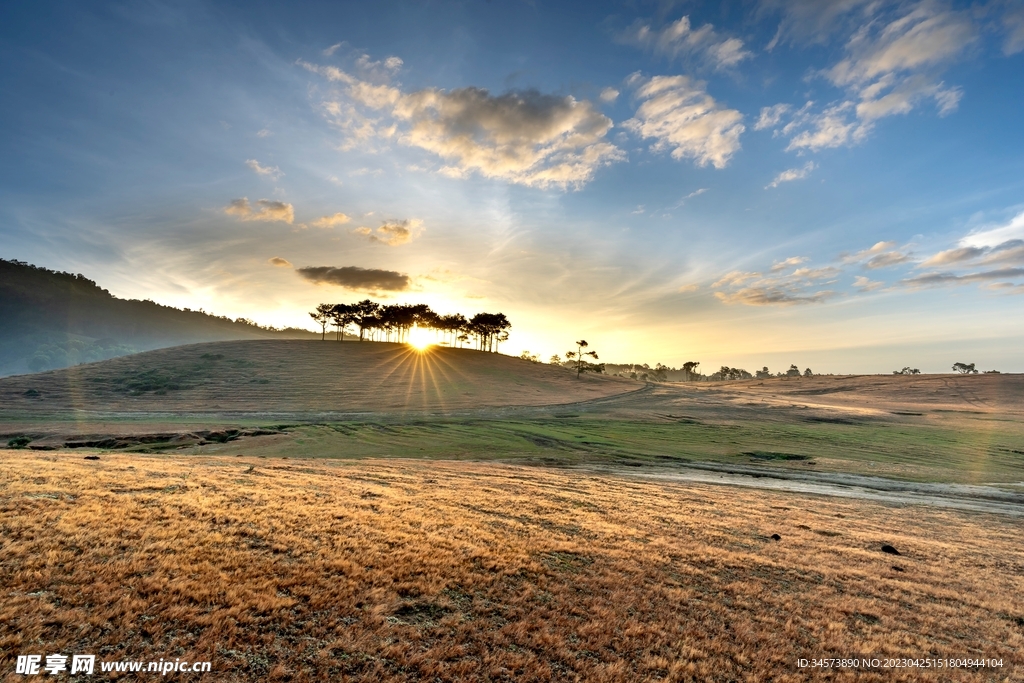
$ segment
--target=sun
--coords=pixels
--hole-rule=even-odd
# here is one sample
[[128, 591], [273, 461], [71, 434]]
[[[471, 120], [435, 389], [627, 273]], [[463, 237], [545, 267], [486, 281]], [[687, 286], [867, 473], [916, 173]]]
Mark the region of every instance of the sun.
[[415, 326], [409, 331], [408, 343], [414, 348], [420, 351], [424, 350], [435, 343], [427, 329]]

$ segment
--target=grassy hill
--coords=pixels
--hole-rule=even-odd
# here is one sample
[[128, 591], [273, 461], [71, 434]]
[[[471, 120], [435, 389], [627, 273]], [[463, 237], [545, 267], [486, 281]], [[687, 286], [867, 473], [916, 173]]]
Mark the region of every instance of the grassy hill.
[[302, 340], [247, 340], [206, 343], [167, 348], [49, 372], [0, 379], [0, 401], [8, 413], [51, 415], [79, 411], [101, 411], [107, 413], [355, 413], [464, 410], [486, 407], [558, 404], [603, 397], [637, 389], [637, 383], [619, 378], [585, 375], [579, 380], [566, 369], [487, 352], [439, 347], [419, 352], [404, 344], [373, 342]]
[[64, 367], [124, 355], [138, 351], [190, 343], [229, 339], [299, 337], [312, 338], [314, 334], [304, 330], [270, 330], [242, 320], [235, 321], [198, 311], [182, 310], [148, 301], [118, 299], [82, 275], [53, 271], [21, 262], [0, 259], [0, 376]]

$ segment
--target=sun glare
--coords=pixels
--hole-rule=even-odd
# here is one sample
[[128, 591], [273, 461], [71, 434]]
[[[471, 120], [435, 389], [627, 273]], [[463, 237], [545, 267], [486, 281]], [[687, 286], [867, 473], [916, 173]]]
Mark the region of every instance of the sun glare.
[[409, 337], [409, 344], [414, 348], [420, 351], [423, 351], [434, 343], [434, 341], [428, 330], [417, 326], [415, 326], [410, 330]]

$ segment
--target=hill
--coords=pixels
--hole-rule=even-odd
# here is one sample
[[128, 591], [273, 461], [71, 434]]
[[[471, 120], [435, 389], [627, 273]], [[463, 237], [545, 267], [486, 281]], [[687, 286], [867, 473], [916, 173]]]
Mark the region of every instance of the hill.
[[81, 411], [112, 413], [217, 413], [355, 413], [462, 410], [491, 407], [559, 404], [604, 397], [636, 389], [639, 385], [626, 379], [587, 375], [579, 379], [565, 369], [492, 353], [435, 346], [422, 353], [402, 343], [302, 340], [247, 340], [205, 343], [162, 349], [59, 370], [0, 379], [0, 401], [9, 413], [50, 415]]
[[286, 337], [313, 338], [313, 333], [298, 329], [276, 330], [261, 327], [249, 321], [228, 319], [203, 312], [177, 309], [146, 300], [121, 300], [82, 275], [54, 271], [20, 262], [0, 259], [0, 369], [0, 376], [62, 367], [124, 355], [138, 351], [198, 342], [232, 339]]

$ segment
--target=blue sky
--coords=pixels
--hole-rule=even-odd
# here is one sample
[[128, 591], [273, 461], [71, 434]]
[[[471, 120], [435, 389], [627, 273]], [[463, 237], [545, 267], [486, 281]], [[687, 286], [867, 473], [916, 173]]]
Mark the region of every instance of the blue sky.
[[264, 323], [308, 325], [305, 311], [323, 301], [425, 301], [441, 312], [504, 311], [515, 324], [505, 352], [562, 353], [582, 336], [608, 360], [783, 368], [793, 363], [822, 372], [885, 372], [908, 365], [939, 373], [957, 360], [1006, 371], [1024, 371], [1024, 2], [747, 1], [739, 2], [183, 3], [6, 3], [0, 13], [0, 256], [85, 274], [118, 295], [251, 318]]

